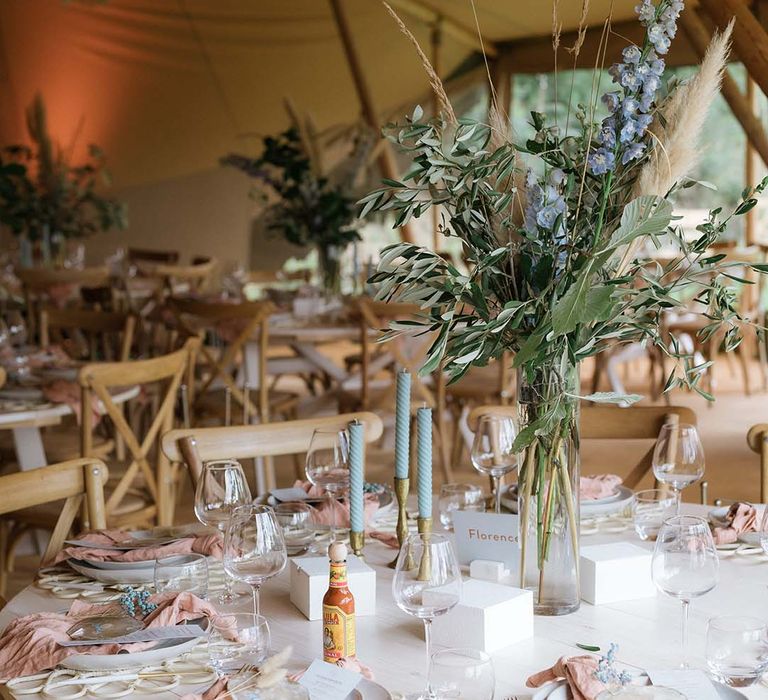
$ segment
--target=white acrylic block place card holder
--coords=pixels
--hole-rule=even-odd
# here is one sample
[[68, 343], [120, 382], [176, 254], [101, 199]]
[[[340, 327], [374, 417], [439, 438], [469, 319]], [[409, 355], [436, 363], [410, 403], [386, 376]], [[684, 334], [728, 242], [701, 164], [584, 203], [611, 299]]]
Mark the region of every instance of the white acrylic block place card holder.
[[[329, 585], [329, 563], [327, 557], [307, 556], [290, 559], [290, 601], [310, 620], [322, 619], [322, 601]], [[357, 557], [350, 554], [347, 559], [348, 579], [349, 588], [355, 600], [355, 612], [356, 616], [374, 615], [376, 610], [376, 574], [374, 570]]]
[[[434, 643], [439, 646], [456, 647], [467, 647], [481, 650], [487, 653], [493, 653], [519, 641], [533, 637], [533, 592], [495, 583], [470, 579], [463, 583], [460, 603], [448, 613], [434, 619], [432, 627]], [[427, 603], [427, 594], [423, 597]]]
[[627, 542], [613, 543], [581, 547], [580, 568], [581, 596], [584, 601], [596, 605], [652, 597], [656, 596], [656, 589], [651, 576], [652, 552]]

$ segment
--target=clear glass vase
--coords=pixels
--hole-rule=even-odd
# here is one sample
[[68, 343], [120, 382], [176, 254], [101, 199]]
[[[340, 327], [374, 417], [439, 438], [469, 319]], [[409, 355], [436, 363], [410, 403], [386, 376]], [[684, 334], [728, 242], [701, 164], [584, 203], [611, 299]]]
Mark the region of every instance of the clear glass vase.
[[331, 245], [319, 245], [318, 252], [319, 270], [321, 281], [326, 298], [329, 301], [337, 298], [341, 296], [341, 259], [344, 251], [341, 246]]
[[561, 363], [555, 365], [520, 369], [518, 380], [518, 409], [521, 432], [529, 427], [535, 434], [520, 461], [518, 484], [519, 500], [521, 563], [521, 586], [534, 591], [534, 613], [542, 615], [561, 615], [573, 612], [580, 606], [579, 565], [579, 402], [578, 366]]

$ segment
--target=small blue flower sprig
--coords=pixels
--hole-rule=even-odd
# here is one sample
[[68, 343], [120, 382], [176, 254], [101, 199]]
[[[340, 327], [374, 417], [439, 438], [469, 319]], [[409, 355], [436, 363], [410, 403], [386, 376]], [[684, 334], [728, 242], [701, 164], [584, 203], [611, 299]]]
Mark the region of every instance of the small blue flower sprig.
[[136, 617], [137, 609], [141, 614], [141, 618], [145, 617], [152, 612], [157, 609], [157, 604], [149, 601], [150, 594], [147, 589], [137, 589], [129, 586], [125, 589], [125, 593], [119, 599], [120, 605], [127, 614], [132, 617]]
[[615, 643], [611, 643], [606, 654], [600, 657], [596, 671], [594, 673], [595, 678], [608, 686], [625, 686], [629, 684], [632, 678], [630, 674], [625, 670], [618, 672], [615, 667], [615, 656], [619, 646]]

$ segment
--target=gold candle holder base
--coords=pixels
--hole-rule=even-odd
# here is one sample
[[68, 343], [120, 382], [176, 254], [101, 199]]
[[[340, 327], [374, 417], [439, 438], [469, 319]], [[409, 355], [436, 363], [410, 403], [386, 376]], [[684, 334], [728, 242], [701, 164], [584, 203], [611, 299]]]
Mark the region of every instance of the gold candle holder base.
[[[419, 567], [418, 580], [423, 581], [429, 580], [431, 576], [431, 558], [429, 548], [424, 548]], [[432, 532], [433, 522], [432, 518], [423, 518], [419, 517], [417, 521], [418, 532], [424, 536], [425, 543], [429, 541]]]
[[363, 552], [365, 539], [364, 532], [350, 531], [349, 535], [350, 539], [350, 546], [353, 554], [359, 558], [363, 558]]
[[[409, 478], [399, 478], [395, 477], [395, 493], [398, 504], [398, 517], [396, 531], [400, 551], [408, 535], [408, 529], [406, 505], [407, 499], [409, 492]], [[410, 570], [416, 567], [411, 556], [409, 556], [405, 564], [406, 570]], [[398, 555], [389, 565], [389, 568], [396, 568], [399, 555], [399, 550]]]

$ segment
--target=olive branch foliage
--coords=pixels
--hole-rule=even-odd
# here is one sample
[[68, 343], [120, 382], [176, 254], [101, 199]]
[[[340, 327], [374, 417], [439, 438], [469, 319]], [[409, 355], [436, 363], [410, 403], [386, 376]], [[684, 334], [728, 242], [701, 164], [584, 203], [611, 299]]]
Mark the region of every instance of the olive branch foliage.
[[[362, 218], [372, 211], [390, 212], [397, 227], [439, 205], [441, 209], [440, 233], [460, 240], [468, 272], [464, 273], [437, 252], [411, 243], [400, 243], [384, 248], [377, 270], [369, 281], [376, 286], [378, 299], [417, 304], [422, 311], [414, 318], [392, 322], [382, 341], [401, 333], [435, 333], [421, 372], [427, 375], [442, 365], [454, 383], [473, 365], [484, 365], [507, 350], [514, 352], [514, 367], [532, 376], [537, 367], [574, 365], [615, 345], [636, 342], [649, 343], [674, 360], [664, 391], [683, 385], [712, 400], [700, 385], [702, 373], [712, 362], [697, 363], [675, 338], [663, 332], [663, 313], [680, 308], [684, 299], [692, 311], [706, 320], [698, 334], [703, 341], [720, 332], [725, 351], [736, 349], [753, 320], [740, 316], [735, 286], [750, 284], [744, 268], [768, 274], [768, 265], [744, 263], [710, 252], [732, 220], [753, 208], [768, 179], [743, 191], [740, 203], [729, 214], [714, 208], [689, 241], [673, 214], [671, 199], [678, 189], [704, 184], [685, 179], [663, 197], [641, 196], [628, 201], [633, 179], [608, 184], [576, 166], [583, 158], [578, 141], [544, 127], [543, 115], [531, 113], [535, 137], [522, 146], [506, 142], [494, 147], [491, 126], [462, 118], [455, 127], [439, 118], [425, 121], [419, 107], [403, 126], [389, 125], [384, 133], [412, 158], [412, 168], [399, 180], [390, 180], [360, 201]], [[565, 242], [540, 230], [533, 236], [520, 225], [521, 191], [519, 152], [534, 154], [564, 173], [563, 193], [568, 205], [562, 225], [568, 236]], [[674, 247], [678, 254], [664, 263], [631, 251], [644, 251], [642, 244]], [[601, 393], [581, 398], [605, 402], [631, 402], [641, 397]], [[518, 447], [523, 448], [543, 426], [538, 424], [527, 436], [521, 435]]]

